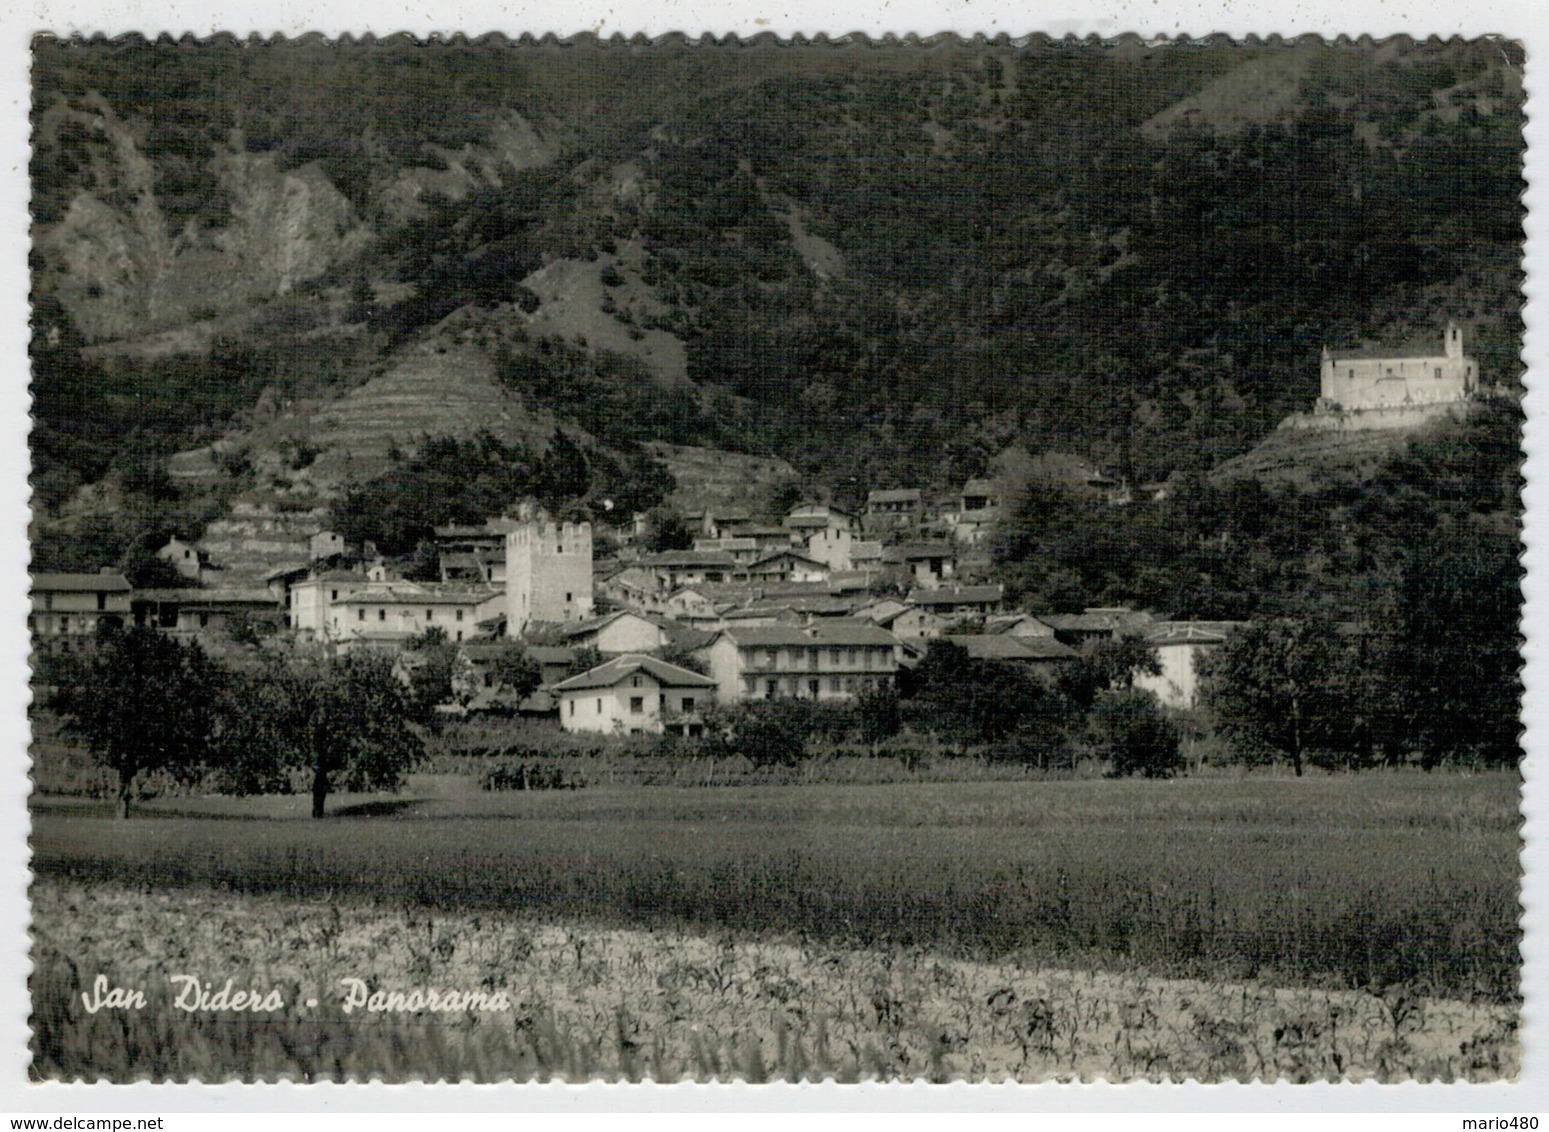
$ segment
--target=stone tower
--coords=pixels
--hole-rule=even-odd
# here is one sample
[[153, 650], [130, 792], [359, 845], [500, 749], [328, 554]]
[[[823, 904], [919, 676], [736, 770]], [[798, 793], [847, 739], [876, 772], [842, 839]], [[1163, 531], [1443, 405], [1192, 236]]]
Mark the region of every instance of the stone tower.
[[1449, 321], [1445, 334], [1445, 356], [1449, 359], [1456, 361], [1463, 359], [1463, 349], [1461, 331], [1455, 322]]
[[545, 518], [524, 520], [506, 535], [506, 574], [507, 634], [520, 637], [533, 621], [559, 622], [584, 620], [593, 614], [593, 591], [592, 568], [593, 545], [591, 524], [586, 522], [557, 524]]

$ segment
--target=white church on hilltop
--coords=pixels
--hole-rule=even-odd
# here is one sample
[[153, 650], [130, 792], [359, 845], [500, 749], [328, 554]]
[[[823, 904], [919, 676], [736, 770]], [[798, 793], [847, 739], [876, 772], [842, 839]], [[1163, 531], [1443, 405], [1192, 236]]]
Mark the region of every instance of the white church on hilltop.
[[1314, 410], [1318, 414], [1400, 409], [1451, 404], [1470, 400], [1481, 387], [1478, 361], [1464, 354], [1462, 332], [1455, 322], [1447, 323], [1440, 353], [1431, 352], [1427, 347], [1322, 351], [1320, 398]]

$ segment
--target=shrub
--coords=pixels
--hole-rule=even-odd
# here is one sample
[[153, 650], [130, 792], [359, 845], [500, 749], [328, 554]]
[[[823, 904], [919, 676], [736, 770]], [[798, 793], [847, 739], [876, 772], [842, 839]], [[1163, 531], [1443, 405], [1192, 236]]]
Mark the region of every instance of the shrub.
[[488, 791], [581, 789], [588, 784], [583, 776], [569, 772], [561, 767], [535, 760], [501, 761], [486, 769], [480, 777], [480, 789]]
[[1141, 774], [1149, 778], [1170, 777], [1182, 767], [1178, 729], [1150, 692], [1135, 690], [1098, 692], [1090, 717], [1090, 726], [1095, 747], [1112, 760], [1113, 774], [1117, 776]]

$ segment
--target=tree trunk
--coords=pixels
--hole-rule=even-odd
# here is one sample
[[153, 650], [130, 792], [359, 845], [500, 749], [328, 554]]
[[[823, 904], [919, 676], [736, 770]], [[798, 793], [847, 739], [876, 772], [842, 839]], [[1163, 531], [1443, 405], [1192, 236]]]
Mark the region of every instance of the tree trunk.
[[1302, 740], [1300, 724], [1300, 706], [1298, 700], [1293, 699], [1291, 710], [1291, 721], [1292, 725], [1290, 753], [1293, 761], [1294, 775], [1299, 778], [1303, 776]]
[[325, 801], [330, 788], [328, 773], [321, 765], [315, 769], [312, 790], [312, 810], [311, 815], [315, 820], [325, 817]]
[[119, 772], [119, 787], [115, 813], [116, 820], [124, 820], [128, 818], [134, 775], [131, 773]]

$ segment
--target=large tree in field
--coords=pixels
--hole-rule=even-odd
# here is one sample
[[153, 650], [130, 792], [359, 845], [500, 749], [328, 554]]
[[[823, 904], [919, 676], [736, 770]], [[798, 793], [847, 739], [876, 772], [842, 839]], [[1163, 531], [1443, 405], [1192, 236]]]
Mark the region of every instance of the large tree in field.
[[947, 640], [932, 640], [921, 662], [906, 676], [907, 708], [913, 726], [934, 732], [945, 741], [956, 744], [965, 756], [971, 745], [1000, 742], [1043, 723], [1050, 732], [1059, 728], [1059, 706], [1056, 696], [1030, 675], [1003, 663], [972, 658], [963, 647]]
[[1342, 746], [1340, 731], [1348, 727], [1346, 678], [1350, 675], [1349, 648], [1332, 624], [1318, 617], [1265, 619], [1232, 633], [1214, 654], [1201, 659], [1203, 700], [1215, 715], [1222, 730], [1243, 752], [1289, 758], [1296, 774], [1301, 777], [1309, 752]]
[[1401, 691], [1407, 705], [1412, 740], [1427, 768], [1453, 758], [1509, 767], [1520, 759], [1521, 659], [1520, 609], [1521, 588], [1520, 544], [1514, 534], [1477, 531], [1460, 524], [1437, 532], [1436, 545], [1411, 551], [1398, 597], [1398, 632], [1392, 644], [1389, 681]]
[[89, 746], [95, 756], [118, 776], [118, 817], [126, 818], [136, 779], [143, 773], [160, 769], [189, 775], [204, 762], [223, 671], [195, 644], [183, 644], [150, 628], [134, 627], [127, 630], [104, 629], [95, 652], [75, 669], [54, 699], [56, 707]]
[[413, 657], [415, 663], [408, 670], [407, 700], [416, 722], [423, 724], [434, 724], [436, 707], [454, 700], [456, 689], [454, 678], [458, 649], [450, 640], [445, 629], [432, 626], [406, 643], [406, 658]]
[[335, 790], [397, 790], [406, 774], [423, 755], [423, 743], [409, 722], [415, 710], [410, 693], [396, 677], [389, 656], [363, 650], [334, 658], [278, 658], [246, 676], [247, 694], [232, 705], [233, 717], [226, 722], [220, 742], [221, 768], [235, 789], [255, 792], [278, 788], [282, 771], [295, 768], [310, 774], [313, 818], [323, 818], [327, 796]]

